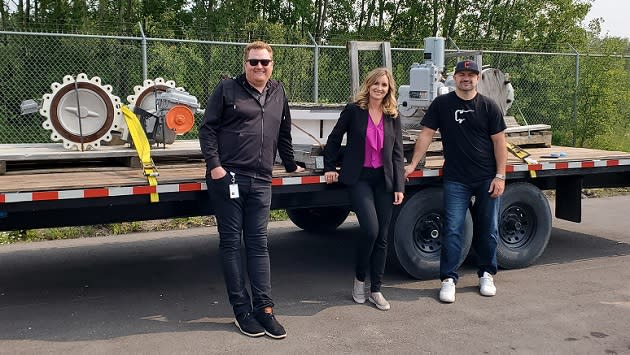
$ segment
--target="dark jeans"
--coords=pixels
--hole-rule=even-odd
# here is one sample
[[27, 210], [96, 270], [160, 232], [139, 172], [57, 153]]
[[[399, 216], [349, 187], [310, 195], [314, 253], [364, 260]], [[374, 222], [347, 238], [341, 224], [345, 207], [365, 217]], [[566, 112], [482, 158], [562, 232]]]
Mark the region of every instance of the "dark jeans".
[[356, 267], [355, 271], [357, 280], [365, 281], [368, 265], [370, 270], [371, 292], [380, 292], [385, 267], [387, 252], [387, 238], [393, 207], [393, 192], [386, 191], [383, 169], [377, 169], [363, 168], [359, 181], [355, 184], [349, 187], [351, 203], [360, 224], [361, 235], [358, 242]]
[[492, 178], [477, 183], [466, 184], [450, 181], [444, 181], [444, 197], [445, 231], [441, 249], [440, 276], [441, 280], [448, 278], [453, 278], [456, 284], [458, 280], [456, 269], [460, 260], [466, 212], [470, 205], [471, 197], [475, 197], [474, 207], [472, 213], [474, 232], [473, 247], [478, 257], [478, 277], [482, 276], [484, 271], [494, 275], [497, 271], [496, 251], [498, 240], [498, 211], [500, 203], [500, 198], [491, 198], [488, 191]]
[[[271, 296], [270, 263], [267, 241], [267, 230], [271, 200], [271, 183], [240, 175], [234, 176], [239, 188], [239, 198], [233, 199], [229, 198], [229, 187], [232, 177], [229, 172], [223, 179], [215, 180], [207, 179], [208, 189], [213, 206], [220, 236], [220, 248], [225, 282], [230, 302], [236, 315], [246, 312], [259, 311], [266, 307], [273, 307]], [[241, 235], [245, 246], [246, 270], [241, 255]], [[252, 296], [252, 302], [245, 286], [246, 275], [249, 277]]]

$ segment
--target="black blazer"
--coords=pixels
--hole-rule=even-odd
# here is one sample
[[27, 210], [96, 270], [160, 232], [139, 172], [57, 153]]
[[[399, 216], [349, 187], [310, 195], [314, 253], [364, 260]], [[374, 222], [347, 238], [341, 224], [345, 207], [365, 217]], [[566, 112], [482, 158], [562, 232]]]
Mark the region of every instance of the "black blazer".
[[[348, 134], [340, 172], [339, 181], [347, 185], [352, 185], [358, 181], [364, 164], [365, 156], [366, 135], [368, 123], [368, 110], [361, 109], [356, 103], [350, 103], [345, 106], [334, 128], [328, 137], [324, 152], [324, 172], [336, 170], [335, 163], [338, 159], [343, 135]], [[386, 187], [387, 191], [396, 192], [404, 192], [404, 162], [402, 138], [401, 123], [399, 118], [394, 118], [388, 115], [384, 115], [384, 138], [382, 156]]]

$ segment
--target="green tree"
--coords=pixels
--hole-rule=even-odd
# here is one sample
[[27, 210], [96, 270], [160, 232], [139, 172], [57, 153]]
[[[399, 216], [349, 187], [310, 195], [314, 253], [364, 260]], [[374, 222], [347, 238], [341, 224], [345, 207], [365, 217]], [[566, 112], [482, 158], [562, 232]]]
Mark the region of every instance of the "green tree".
[[581, 72], [577, 121], [574, 130], [577, 146], [597, 146], [609, 149], [623, 149], [628, 150], [630, 143], [628, 117], [630, 110], [627, 105], [630, 99], [630, 76], [628, 60], [619, 55], [628, 49], [628, 39], [591, 37], [591, 50], [604, 55], [590, 56], [584, 58]]

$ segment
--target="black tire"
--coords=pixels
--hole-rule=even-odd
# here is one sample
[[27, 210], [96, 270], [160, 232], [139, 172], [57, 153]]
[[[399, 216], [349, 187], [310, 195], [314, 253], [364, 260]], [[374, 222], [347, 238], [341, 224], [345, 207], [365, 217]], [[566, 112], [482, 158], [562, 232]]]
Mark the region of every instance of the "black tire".
[[[395, 223], [393, 238], [396, 258], [404, 270], [413, 277], [419, 279], [427, 279], [439, 277], [440, 254], [441, 248], [441, 239], [443, 235], [443, 192], [441, 188], [429, 188], [416, 193], [403, 205]], [[469, 210], [466, 216], [466, 221], [464, 233], [464, 240], [459, 265], [463, 262], [469, 251], [472, 242], [473, 232], [472, 218]]]
[[497, 249], [497, 262], [499, 266], [508, 269], [527, 267], [536, 261], [543, 253], [550, 238], [552, 226], [552, 217], [548, 201], [540, 189], [530, 183], [514, 183], [508, 184], [501, 200], [499, 215], [499, 241]]
[[331, 207], [309, 208], [287, 209], [287, 215], [294, 224], [305, 231], [314, 232], [328, 232], [334, 230], [345, 221], [350, 211], [350, 207], [339, 207], [333, 206]]

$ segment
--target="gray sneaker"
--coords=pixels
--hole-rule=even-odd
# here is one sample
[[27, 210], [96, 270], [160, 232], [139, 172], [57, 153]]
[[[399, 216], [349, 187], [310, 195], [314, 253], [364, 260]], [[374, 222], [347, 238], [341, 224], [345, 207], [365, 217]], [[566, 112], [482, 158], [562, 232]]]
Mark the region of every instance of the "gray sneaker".
[[352, 295], [354, 301], [361, 304], [365, 303], [366, 299], [365, 294], [365, 282], [361, 282], [355, 278], [354, 283]]
[[479, 278], [479, 286], [481, 295], [489, 297], [495, 296], [496, 294], [496, 286], [495, 286], [493, 281], [493, 277], [490, 273], [486, 272], [484, 272], [483, 276]]
[[441, 284], [441, 288], [439, 294], [439, 300], [445, 303], [453, 303], [455, 300], [455, 293], [456, 289], [454, 281], [452, 278], [448, 278], [444, 280], [443, 280]]
[[390, 305], [388, 301], [384, 298], [381, 292], [372, 292], [370, 298], [369, 296], [369, 301], [375, 305], [378, 309], [383, 310], [385, 311], [390, 309]]

